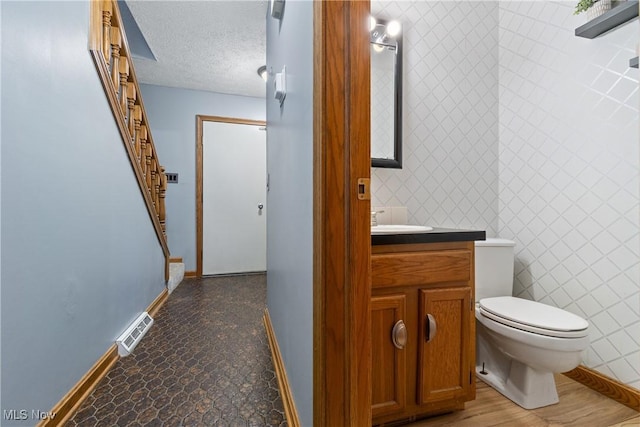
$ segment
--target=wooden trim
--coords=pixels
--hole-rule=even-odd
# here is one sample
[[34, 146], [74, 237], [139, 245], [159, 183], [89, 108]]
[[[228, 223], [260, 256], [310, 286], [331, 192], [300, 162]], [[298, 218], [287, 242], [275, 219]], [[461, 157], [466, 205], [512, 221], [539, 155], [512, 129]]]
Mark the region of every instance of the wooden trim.
[[170, 263], [183, 263], [183, 259], [180, 257], [170, 257], [169, 260]]
[[370, 59], [367, 20], [369, 13], [369, 1], [343, 1], [314, 2], [314, 284], [314, 425], [324, 426], [351, 425], [360, 426], [371, 425], [371, 415], [370, 256], [370, 200], [359, 200], [357, 196], [358, 178], [370, 178], [370, 87], [369, 76]]
[[195, 271], [185, 271], [184, 276], [186, 278], [194, 278], [198, 277], [197, 272]]
[[203, 236], [203, 215], [202, 211], [203, 197], [203, 163], [203, 123], [204, 119], [199, 114], [196, 117], [196, 277], [202, 277], [202, 258]]
[[185, 271], [185, 277], [202, 277], [203, 224], [202, 204], [203, 200], [203, 126], [204, 121], [252, 125], [259, 126], [266, 126], [266, 122], [259, 120], [202, 115], [196, 115], [196, 269], [195, 276], [191, 276]]
[[273, 327], [271, 322], [269, 313], [267, 308], [265, 308], [263, 319], [264, 324], [273, 361], [275, 371], [283, 404], [287, 425], [294, 427], [298, 427], [301, 425], [291, 390], [289, 384], [285, 367]]
[[100, 1], [92, 1], [90, 5], [90, 20], [89, 43], [89, 50], [93, 52], [94, 51], [101, 51], [101, 38], [102, 12]]
[[315, 1], [313, 5], [314, 34], [313, 105], [313, 208], [313, 332], [313, 402], [314, 424], [320, 426], [325, 426], [326, 403], [324, 397], [326, 393], [325, 368], [326, 352], [325, 345], [324, 322], [326, 307], [324, 295], [324, 255], [325, 251], [323, 239], [319, 237], [324, 236], [324, 198], [322, 186], [325, 178], [324, 163], [324, 148], [322, 142], [323, 133], [322, 120], [324, 116], [325, 101], [322, 96], [324, 72], [323, 67], [325, 55], [323, 49], [323, 29], [324, 23], [322, 2]]
[[204, 121], [218, 122], [225, 123], [240, 124], [260, 126], [266, 126], [266, 122], [263, 120], [257, 120], [238, 118], [225, 117], [221, 116], [198, 115], [197, 117]]
[[459, 242], [448, 242], [428, 243], [408, 244], [386, 245], [372, 245], [371, 250], [372, 254], [384, 253], [385, 254], [391, 253], [408, 252], [440, 251], [463, 249], [471, 250], [476, 247], [474, 242], [464, 241]]
[[604, 395], [635, 410], [640, 412], [640, 391], [587, 367], [580, 365], [577, 368], [562, 374]]
[[[65, 424], [75, 413], [80, 406], [93, 391], [102, 379], [109, 371], [119, 358], [117, 344], [114, 343], [107, 351], [78, 382], [53, 408], [50, 412], [55, 416], [53, 418], [42, 420], [38, 425], [38, 427], [60, 426]], [[146, 311], [153, 317], [166, 301], [168, 297], [168, 290], [165, 288], [148, 307]]]
[[351, 377], [349, 383], [350, 407], [350, 425], [372, 425], [371, 403], [372, 382], [371, 375], [371, 315], [370, 310], [371, 288], [371, 273], [370, 200], [358, 200], [358, 180], [364, 178], [370, 182], [371, 165], [370, 146], [370, 34], [368, 30], [368, 19], [370, 15], [370, 1], [353, 2], [349, 1], [348, 18], [345, 23], [346, 34], [348, 38], [345, 53], [348, 87], [345, 114], [347, 121], [348, 151], [345, 150], [349, 166], [349, 183], [344, 187], [349, 205], [349, 224], [346, 230], [346, 237], [349, 249], [349, 276], [350, 288], [347, 294], [349, 299], [346, 306], [346, 312], [349, 319], [347, 334], [348, 353], [346, 362], [348, 373]]
[[472, 252], [465, 249], [461, 250], [414, 252], [403, 253], [400, 257], [397, 253], [381, 254], [375, 254], [372, 258], [372, 270], [376, 271], [375, 277], [372, 278], [372, 288], [402, 286], [414, 286], [435, 283], [460, 282], [469, 282], [472, 274], [471, 263]]
[[61, 426], [74, 415], [76, 411], [90, 394], [91, 394], [103, 377], [104, 377], [119, 358], [116, 344], [113, 344], [107, 351], [64, 397], [53, 408], [50, 412], [55, 416], [52, 418], [46, 419], [38, 423], [38, 427]]
[[149, 306], [146, 311], [148, 312], [151, 317], [154, 317], [158, 311], [164, 304], [168, 298], [169, 294], [167, 289], [165, 288], [156, 298]]

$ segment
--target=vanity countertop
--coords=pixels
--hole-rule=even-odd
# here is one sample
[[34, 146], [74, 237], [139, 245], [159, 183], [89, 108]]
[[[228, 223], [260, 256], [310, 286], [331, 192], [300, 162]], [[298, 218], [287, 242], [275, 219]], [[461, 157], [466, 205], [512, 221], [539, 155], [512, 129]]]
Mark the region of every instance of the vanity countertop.
[[412, 234], [399, 234], [371, 235], [371, 245], [387, 245], [406, 244], [429, 243], [454, 242], [486, 240], [486, 232], [477, 230], [452, 229], [446, 228], [434, 228], [430, 231]]

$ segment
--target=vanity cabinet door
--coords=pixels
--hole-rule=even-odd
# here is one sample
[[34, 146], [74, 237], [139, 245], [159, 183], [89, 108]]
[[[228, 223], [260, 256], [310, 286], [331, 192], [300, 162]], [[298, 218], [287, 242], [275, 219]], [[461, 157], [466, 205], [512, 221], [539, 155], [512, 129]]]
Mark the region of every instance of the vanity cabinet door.
[[472, 391], [472, 383], [473, 379], [470, 368], [470, 361], [473, 357], [470, 321], [472, 320], [471, 287], [450, 287], [452, 288], [420, 289], [419, 298], [418, 373], [417, 404], [423, 405], [444, 400], [465, 399]]
[[389, 295], [372, 297], [371, 302], [372, 348], [372, 414], [374, 418], [379, 416], [402, 412], [405, 408], [407, 344], [408, 340], [406, 320], [406, 298], [404, 294]]

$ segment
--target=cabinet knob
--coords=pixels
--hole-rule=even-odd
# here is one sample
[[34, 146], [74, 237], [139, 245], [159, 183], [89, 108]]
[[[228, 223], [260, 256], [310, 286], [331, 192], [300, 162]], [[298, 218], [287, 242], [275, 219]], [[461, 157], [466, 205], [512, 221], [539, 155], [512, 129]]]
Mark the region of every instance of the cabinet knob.
[[395, 324], [392, 330], [392, 340], [395, 347], [401, 350], [405, 347], [407, 339], [407, 334], [406, 327], [403, 320], [398, 320]]
[[426, 334], [425, 338], [427, 342], [429, 342], [435, 337], [437, 330], [437, 325], [434, 316], [431, 314], [427, 314], [426, 323]]

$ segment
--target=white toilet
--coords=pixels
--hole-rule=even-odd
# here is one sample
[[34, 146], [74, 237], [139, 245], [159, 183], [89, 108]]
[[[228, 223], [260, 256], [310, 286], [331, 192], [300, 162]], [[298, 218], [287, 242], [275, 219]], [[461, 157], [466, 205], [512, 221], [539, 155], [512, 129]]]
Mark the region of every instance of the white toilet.
[[561, 309], [540, 303], [511, 296], [513, 287], [514, 251], [515, 242], [503, 239], [489, 238], [485, 241], [476, 241], [475, 247], [476, 343], [476, 373], [479, 378], [525, 409], [532, 409], [553, 404], [559, 401], [553, 374], [568, 371], [578, 366], [582, 360], [581, 354], [589, 345], [588, 322], [580, 317]]

